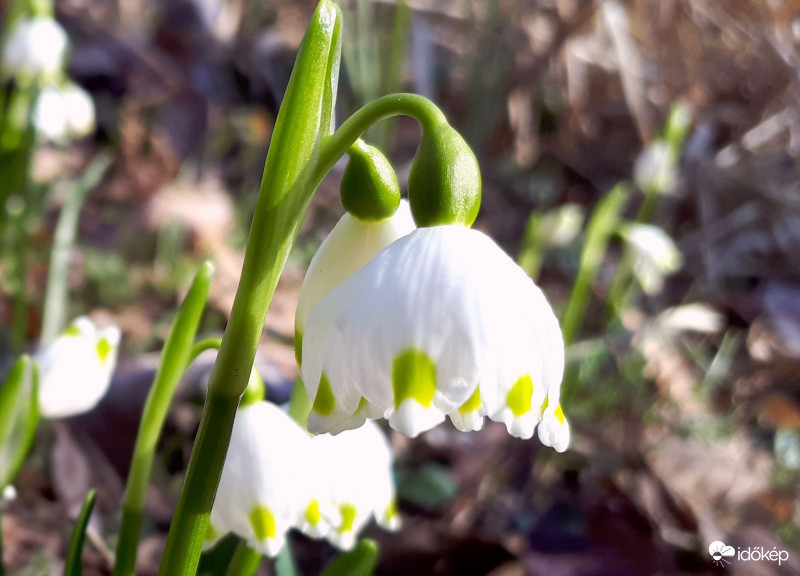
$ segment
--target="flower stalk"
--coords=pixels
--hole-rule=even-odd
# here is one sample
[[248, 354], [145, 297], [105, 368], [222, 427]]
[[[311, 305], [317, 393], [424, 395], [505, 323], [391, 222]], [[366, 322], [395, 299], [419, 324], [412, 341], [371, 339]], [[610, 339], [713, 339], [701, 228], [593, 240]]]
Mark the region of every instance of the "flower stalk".
[[116, 552], [116, 561], [113, 576], [132, 576], [135, 571], [136, 558], [147, 488], [149, 483], [155, 449], [175, 390], [188, 365], [195, 356], [193, 342], [206, 302], [210, 285], [214, 272], [212, 263], [206, 260], [200, 268], [174, 321], [162, 351], [161, 360], [145, 405], [135, 446], [123, 503], [123, 512]]

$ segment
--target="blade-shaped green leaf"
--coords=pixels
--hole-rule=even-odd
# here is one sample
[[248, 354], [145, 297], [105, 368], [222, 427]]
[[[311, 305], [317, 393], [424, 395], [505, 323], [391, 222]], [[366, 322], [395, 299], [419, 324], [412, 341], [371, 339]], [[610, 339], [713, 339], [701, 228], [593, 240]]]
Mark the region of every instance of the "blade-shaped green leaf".
[[82, 572], [82, 555], [85, 538], [86, 529], [96, 500], [96, 491], [91, 489], [87, 495], [79, 515], [74, 526], [65, 566], [65, 576], [81, 576]]
[[368, 539], [362, 539], [354, 549], [335, 558], [328, 566], [321, 576], [371, 576], [376, 566], [379, 550], [377, 543]]
[[29, 450], [34, 438], [39, 419], [38, 400], [38, 371], [35, 363], [28, 355], [23, 355], [12, 368], [0, 391], [0, 491], [14, 480]]

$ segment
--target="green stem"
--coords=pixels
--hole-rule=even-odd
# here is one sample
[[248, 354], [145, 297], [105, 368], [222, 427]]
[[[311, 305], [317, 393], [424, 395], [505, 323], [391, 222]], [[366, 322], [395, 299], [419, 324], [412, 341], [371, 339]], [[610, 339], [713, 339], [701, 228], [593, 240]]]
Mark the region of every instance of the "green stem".
[[446, 118], [439, 108], [432, 102], [426, 98], [415, 94], [401, 93], [387, 95], [365, 105], [344, 122], [335, 133], [324, 141], [321, 148], [318, 161], [312, 179], [315, 188], [336, 163], [368, 128], [380, 120], [400, 115], [407, 115], [417, 120], [422, 126], [425, 131], [434, 130], [438, 124], [446, 123]]
[[75, 240], [80, 212], [88, 193], [97, 185], [105, 173], [111, 161], [110, 155], [102, 152], [92, 162], [61, 209], [54, 234], [44, 301], [42, 327], [40, 337], [40, 346], [45, 346], [54, 340], [65, 325], [66, 318], [69, 256]]
[[619, 184], [608, 192], [606, 196], [599, 202], [589, 222], [580, 261], [578, 273], [563, 317], [562, 326], [564, 341], [567, 346], [573, 342], [579, 331], [583, 321], [591, 292], [592, 285], [597, 274], [605, 254], [609, 238], [617, 226], [622, 211], [629, 195], [626, 186]]
[[123, 511], [113, 576], [129, 576], [134, 574], [145, 501], [155, 450], [175, 389], [191, 360], [194, 349], [192, 345], [206, 302], [210, 285], [214, 272], [213, 264], [206, 260], [196, 275], [189, 291], [175, 318], [161, 355], [161, 360], [145, 405], [135, 446], [123, 502]]
[[261, 564], [263, 558], [261, 554], [247, 545], [246, 541], [240, 540], [226, 572], [226, 576], [253, 576], [256, 572]]
[[186, 365], [193, 363], [199, 355], [208, 350], [219, 350], [222, 342], [222, 338], [216, 337], [208, 337], [200, 340], [194, 343], [191, 348], [188, 364]]
[[69, 548], [67, 558], [65, 562], [65, 576], [82, 576], [82, 556], [87, 526], [96, 500], [96, 492], [92, 488], [87, 495], [73, 529]]

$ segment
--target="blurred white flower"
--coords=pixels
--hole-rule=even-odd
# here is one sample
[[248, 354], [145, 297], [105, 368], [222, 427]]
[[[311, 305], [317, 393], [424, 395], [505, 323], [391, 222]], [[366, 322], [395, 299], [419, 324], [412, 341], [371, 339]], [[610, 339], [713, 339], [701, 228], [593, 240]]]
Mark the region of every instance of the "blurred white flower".
[[121, 331], [115, 326], [99, 329], [86, 317], [79, 317], [52, 343], [37, 353], [36, 358], [39, 368], [39, 405], [42, 416], [49, 418], [59, 418], [75, 415], [91, 410], [105, 394], [109, 386], [116, 363]]
[[659, 294], [663, 288], [664, 278], [678, 271], [682, 265], [682, 255], [672, 239], [664, 230], [656, 226], [640, 224], [628, 224], [622, 230], [622, 235], [632, 250], [634, 259], [634, 274], [647, 294]]
[[95, 111], [93, 102], [88, 93], [74, 83], [68, 83], [61, 88], [49, 86], [42, 89], [38, 96], [35, 107], [33, 121], [39, 135], [46, 140], [61, 143], [71, 138], [79, 138], [90, 134], [95, 126]]
[[302, 337], [307, 319], [313, 306], [329, 291], [367, 263], [380, 251], [397, 239], [413, 231], [415, 227], [408, 202], [403, 199], [394, 215], [381, 221], [364, 221], [346, 212], [323, 242], [311, 261], [300, 292], [295, 321], [296, 349], [299, 363], [302, 347]]
[[304, 334], [302, 376], [313, 404], [308, 424], [313, 432], [356, 428], [367, 418], [387, 417], [392, 428], [412, 437], [440, 423], [446, 414], [461, 431], [481, 428], [484, 414], [505, 424], [511, 435], [530, 439], [538, 422], [540, 441], [563, 452], [569, 443], [569, 428], [558, 401], [564, 364], [564, 347], [559, 325], [542, 292], [502, 250], [483, 233], [457, 225], [421, 228], [394, 242], [366, 265], [324, 296], [312, 310]]
[[38, 17], [31, 19], [21, 20], [11, 31], [3, 49], [3, 73], [6, 78], [14, 77], [23, 82], [29, 82], [35, 79], [42, 81], [54, 80], [62, 72], [68, 41], [66, 33], [62, 27], [53, 19], [49, 17]]
[[311, 470], [312, 453], [311, 438], [281, 409], [269, 402], [258, 402], [239, 408], [234, 423], [230, 443], [211, 516], [206, 545], [210, 546], [227, 533], [232, 532], [245, 539], [250, 547], [266, 555], [275, 556], [284, 545], [286, 531], [295, 526], [299, 526], [315, 495]]
[[390, 530], [399, 529], [400, 521], [397, 514], [394, 483], [392, 472], [392, 452], [387, 440], [380, 428], [373, 422], [367, 422], [358, 429], [345, 431], [335, 436], [325, 434], [314, 437], [315, 461], [319, 463], [318, 478], [328, 486], [330, 502], [338, 511], [338, 516], [327, 529], [320, 531], [318, 527], [321, 519], [320, 514], [307, 514], [308, 520], [318, 520], [312, 525], [305, 525], [303, 530], [313, 535], [325, 535], [332, 544], [344, 549], [351, 549], [355, 545], [358, 534], [373, 515], [379, 525]]
[[636, 160], [634, 166], [634, 180], [639, 189], [646, 192], [655, 192], [661, 194], [670, 194], [674, 192], [677, 184], [678, 176], [678, 157], [672, 146], [666, 140], [656, 139], [642, 151]]

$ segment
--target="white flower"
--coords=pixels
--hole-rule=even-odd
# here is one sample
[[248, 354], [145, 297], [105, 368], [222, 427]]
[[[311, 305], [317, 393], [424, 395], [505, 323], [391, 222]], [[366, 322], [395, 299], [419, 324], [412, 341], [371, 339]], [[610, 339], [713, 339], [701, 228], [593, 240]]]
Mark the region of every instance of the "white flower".
[[389, 218], [378, 221], [361, 220], [346, 212], [323, 242], [311, 261], [300, 292], [296, 314], [295, 327], [298, 362], [305, 324], [312, 308], [329, 291], [367, 263], [384, 248], [399, 238], [413, 231], [415, 227], [408, 202], [403, 199], [394, 215]]
[[23, 20], [18, 23], [11, 32], [5, 44], [3, 51], [3, 70], [6, 77], [16, 77], [29, 81], [35, 78], [45, 79], [58, 75], [62, 69], [68, 41], [65, 31], [56, 21], [48, 17], [40, 17], [32, 19]]
[[400, 523], [396, 508], [395, 492], [392, 471], [392, 452], [385, 436], [375, 422], [367, 422], [358, 429], [345, 431], [335, 436], [324, 434], [312, 438], [316, 456], [315, 461], [320, 464], [318, 476], [328, 486], [330, 500], [339, 514], [328, 530], [313, 532], [306, 525], [303, 530], [313, 535], [326, 535], [330, 542], [343, 549], [350, 549], [355, 545], [358, 534], [373, 514], [379, 525], [390, 530], [398, 529]]
[[569, 444], [569, 428], [558, 401], [564, 364], [564, 346], [558, 323], [542, 292], [508, 256], [484, 234], [458, 225], [421, 228], [394, 242], [374, 259], [323, 297], [311, 312], [304, 334], [302, 376], [313, 404], [308, 428], [315, 432], [358, 427], [366, 418], [387, 417], [392, 428], [412, 437], [440, 423], [446, 414], [460, 430], [480, 429], [484, 415], [504, 423], [512, 435], [530, 439], [538, 422], [540, 440], [562, 452]]
[[92, 409], [106, 393], [115, 367], [120, 339], [120, 330], [115, 326], [99, 329], [86, 317], [79, 317], [51, 344], [37, 353], [36, 358], [39, 368], [39, 405], [41, 414], [45, 417], [52, 418], [65, 417], [82, 413]]
[[37, 99], [35, 107], [33, 121], [39, 135], [45, 139], [55, 142], [63, 142], [70, 138], [77, 138], [87, 135], [95, 128], [95, 111], [92, 99], [84, 90], [75, 84], [69, 83], [62, 88], [52, 87], [46, 87], [42, 89]]
[[672, 274], [680, 269], [682, 265], [682, 257], [679, 250], [669, 235], [662, 229], [653, 225], [631, 224], [622, 229], [622, 234], [633, 252], [634, 260], [634, 273], [641, 285], [643, 290], [648, 294], [657, 294], [663, 289], [664, 277]]
[[669, 194], [674, 193], [678, 178], [678, 158], [676, 152], [667, 141], [659, 139], [654, 141], [641, 152], [634, 164], [634, 180], [640, 190], [647, 192], [653, 191], [662, 194]]
[[312, 454], [311, 438], [281, 409], [269, 402], [258, 402], [239, 408], [234, 423], [230, 443], [211, 516], [206, 545], [212, 545], [229, 531], [245, 539], [250, 547], [264, 554], [275, 556], [285, 543], [285, 533], [291, 528], [301, 524], [316, 494], [311, 471]]

